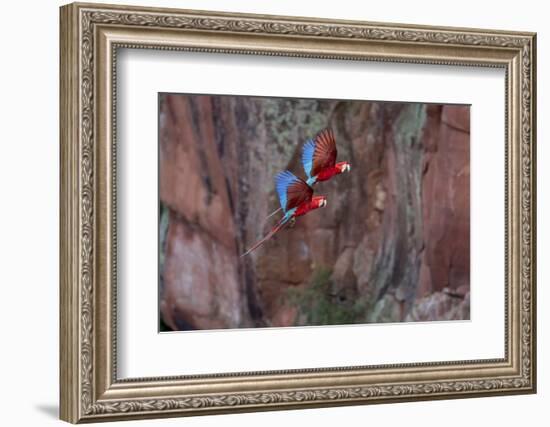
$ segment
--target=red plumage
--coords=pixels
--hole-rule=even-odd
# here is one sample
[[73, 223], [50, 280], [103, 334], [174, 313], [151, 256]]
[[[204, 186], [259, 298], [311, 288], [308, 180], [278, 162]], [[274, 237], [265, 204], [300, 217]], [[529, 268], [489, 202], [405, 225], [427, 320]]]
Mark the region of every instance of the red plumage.
[[303, 180], [298, 178], [298, 180], [289, 185], [287, 189], [287, 196], [286, 211], [288, 211], [303, 204], [305, 202], [311, 201], [313, 194], [313, 189]]
[[314, 138], [315, 148], [311, 173], [311, 176], [317, 176], [325, 170], [329, 169], [333, 169], [336, 163], [337, 153], [335, 138], [332, 129], [328, 128], [318, 133], [316, 137]]
[[281, 204], [284, 208], [284, 215], [277, 223], [268, 234], [250, 248], [241, 256], [245, 256], [257, 248], [279, 231], [287, 224], [296, 217], [304, 215], [313, 210], [326, 205], [326, 196], [320, 196], [313, 197], [313, 189], [304, 181], [288, 171], [277, 173], [276, 182], [276, 186], [279, 196]]

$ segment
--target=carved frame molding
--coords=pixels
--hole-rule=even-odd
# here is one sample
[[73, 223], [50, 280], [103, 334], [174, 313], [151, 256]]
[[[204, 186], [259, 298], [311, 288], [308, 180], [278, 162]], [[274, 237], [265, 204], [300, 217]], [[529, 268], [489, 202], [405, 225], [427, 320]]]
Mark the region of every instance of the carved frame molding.
[[[471, 29], [444, 28], [315, 19], [86, 4], [73, 4], [61, 7], [61, 81], [60, 90], [61, 180], [60, 343], [61, 419], [74, 422], [276, 409], [490, 395], [504, 393], [533, 393], [536, 387], [535, 294], [535, 195], [535, 34]], [[506, 69], [506, 244], [506, 338], [504, 359], [282, 371], [123, 380], [116, 379], [116, 113], [116, 53], [118, 48], [143, 48], [339, 59], [502, 67]]]

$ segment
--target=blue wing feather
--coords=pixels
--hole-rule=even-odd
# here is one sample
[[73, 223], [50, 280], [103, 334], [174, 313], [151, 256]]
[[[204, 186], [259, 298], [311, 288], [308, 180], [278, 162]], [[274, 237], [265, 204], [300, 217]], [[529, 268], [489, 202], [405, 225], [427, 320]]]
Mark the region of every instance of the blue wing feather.
[[303, 145], [302, 158], [302, 162], [305, 173], [309, 181], [312, 178], [311, 173], [313, 166], [313, 159], [316, 145], [314, 140], [310, 139]]
[[282, 220], [283, 223], [285, 223], [289, 221], [292, 217], [296, 211], [298, 209], [295, 207], [286, 212]]
[[289, 171], [284, 171], [277, 174], [275, 178], [276, 188], [281, 206], [282, 210], [286, 215], [287, 197], [287, 190], [290, 185], [299, 179]]

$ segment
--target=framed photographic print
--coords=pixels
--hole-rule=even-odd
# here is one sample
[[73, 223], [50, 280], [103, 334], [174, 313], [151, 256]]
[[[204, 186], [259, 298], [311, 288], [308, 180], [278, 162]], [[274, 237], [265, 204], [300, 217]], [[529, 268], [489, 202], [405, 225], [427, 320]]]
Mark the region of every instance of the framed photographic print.
[[535, 251], [535, 33], [450, 28], [73, 3], [61, 8], [61, 347], [60, 352], [61, 418], [72, 423], [113, 420], [528, 393], [536, 392]]

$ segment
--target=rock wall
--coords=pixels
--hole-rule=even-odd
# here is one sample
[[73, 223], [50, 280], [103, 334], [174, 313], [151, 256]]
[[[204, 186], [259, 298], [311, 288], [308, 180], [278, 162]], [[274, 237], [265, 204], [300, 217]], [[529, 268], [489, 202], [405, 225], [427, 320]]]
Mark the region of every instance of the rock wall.
[[[310, 324], [313, 318], [337, 323], [469, 319], [469, 107], [462, 106], [210, 96], [162, 95], [160, 107], [160, 192], [162, 211], [160, 228], [161, 254], [161, 314], [165, 325], [174, 330], [296, 325]], [[264, 219], [279, 206], [272, 181], [278, 171], [288, 169], [303, 177], [300, 161], [302, 143], [326, 125], [332, 127], [337, 138], [339, 160], [351, 161], [352, 171], [317, 185], [315, 191], [328, 197], [328, 206], [298, 219], [294, 228], [287, 228], [247, 257], [238, 256], [268, 231], [272, 223]]]

